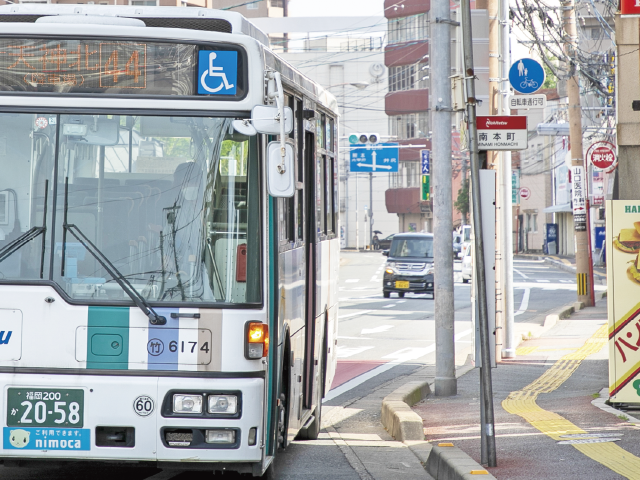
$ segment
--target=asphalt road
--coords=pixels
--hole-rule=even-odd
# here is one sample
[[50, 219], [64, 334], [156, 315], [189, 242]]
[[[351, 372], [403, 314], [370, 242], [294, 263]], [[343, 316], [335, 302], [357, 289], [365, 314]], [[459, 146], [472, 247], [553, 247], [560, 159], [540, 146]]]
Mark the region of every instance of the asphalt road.
[[[294, 442], [278, 458], [276, 472], [279, 479], [395, 480], [399, 478], [410, 480], [428, 478], [418, 460], [405, 445], [393, 441], [380, 422], [380, 409], [382, 398], [418, 374], [433, 375], [435, 362], [434, 302], [429, 295], [407, 294], [403, 300], [394, 295], [388, 299], [382, 297], [382, 274], [386, 258], [379, 253], [343, 252], [339, 282], [340, 320], [338, 347], [339, 363], [332, 390], [325, 400], [323, 408], [323, 430], [319, 440], [312, 442]], [[541, 262], [515, 260], [514, 267], [516, 321], [529, 321], [534, 316], [565, 304], [576, 288], [574, 276]], [[210, 473], [167, 471], [152, 469], [74, 464], [61, 466], [47, 465], [40, 469], [0, 467], [0, 480], [24, 480], [28, 479], [59, 480], [87, 479], [98, 480], [117, 478], [136, 480], [198, 480], [212, 477]], [[472, 339], [470, 285], [461, 282], [459, 262], [454, 262], [456, 365], [462, 365], [471, 351]], [[234, 478], [229, 473], [214, 478]]]

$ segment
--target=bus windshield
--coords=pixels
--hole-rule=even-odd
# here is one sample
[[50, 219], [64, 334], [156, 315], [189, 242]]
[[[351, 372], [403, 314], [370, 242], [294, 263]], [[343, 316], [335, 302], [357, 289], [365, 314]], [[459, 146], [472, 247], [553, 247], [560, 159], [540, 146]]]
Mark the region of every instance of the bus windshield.
[[[89, 303], [131, 303], [129, 298], [96, 257], [85, 246], [89, 240], [142, 297], [151, 302], [181, 303], [186, 302], [261, 303], [261, 272], [259, 204], [259, 179], [256, 137], [243, 136], [233, 131], [230, 118], [173, 116], [81, 115], [57, 114], [0, 114], [0, 243], [0, 281], [11, 282], [53, 281], [72, 299]], [[35, 227], [47, 227], [34, 238], [23, 236]], [[70, 225], [81, 232], [86, 239], [73, 235]]]

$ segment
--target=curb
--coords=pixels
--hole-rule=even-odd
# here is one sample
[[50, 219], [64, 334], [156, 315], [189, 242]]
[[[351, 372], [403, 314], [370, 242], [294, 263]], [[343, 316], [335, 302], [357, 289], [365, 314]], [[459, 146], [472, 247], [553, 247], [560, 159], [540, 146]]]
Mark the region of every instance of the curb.
[[435, 480], [455, 480], [462, 479], [466, 480], [477, 479], [495, 479], [496, 478], [465, 453], [451, 443], [442, 443], [432, 448], [426, 463], [426, 470]]
[[560, 261], [547, 257], [542, 257], [545, 262], [545, 263], [549, 263], [553, 265], [561, 270], [571, 273], [576, 273], [576, 267], [572, 265], [568, 265]]
[[561, 319], [569, 318], [571, 314], [578, 310], [584, 309], [584, 303], [580, 302], [573, 302], [558, 309], [550, 314], [546, 315], [544, 322], [543, 327], [546, 330], [552, 327]]
[[424, 441], [424, 428], [422, 418], [409, 407], [417, 403], [430, 394], [431, 390], [428, 381], [415, 381], [407, 383], [383, 399], [381, 410], [381, 422], [394, 439], [402, 442], [409, 441]]

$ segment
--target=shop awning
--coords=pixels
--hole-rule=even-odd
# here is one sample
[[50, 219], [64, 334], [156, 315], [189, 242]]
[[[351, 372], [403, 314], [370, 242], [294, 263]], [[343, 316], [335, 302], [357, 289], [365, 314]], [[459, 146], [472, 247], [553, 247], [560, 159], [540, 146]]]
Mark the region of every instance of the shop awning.
[[572, 208], [570, 203], [565, 203], [567, 204], [563, 204], [551, 206], [543, 209], [544, 214], [545, 213], [570, 213], [572, 212]]

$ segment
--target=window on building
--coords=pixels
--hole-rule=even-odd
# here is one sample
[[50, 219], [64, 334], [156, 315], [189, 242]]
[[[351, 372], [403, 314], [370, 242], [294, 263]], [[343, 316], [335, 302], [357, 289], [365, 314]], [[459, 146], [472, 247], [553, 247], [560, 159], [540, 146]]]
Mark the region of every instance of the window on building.
[[399, 139], [397, 140], [415, 138], [424, 138], [428, 137], [429, 127], [429, 116], [428, 112], [420, 112], [418, 113], [406, 114], [394, 116], [389, 116], [389, 127], [390, 135]]
[[598, 40], [601, 38], [602, 34], [602, 30], [600, 27], [590, 28], [591, 40]]
[[[249, 10], [255, 10], [259, 8], [259, 1], [261, 0], [257, 0], [257, 1], [250, 3], [247, 4], [246, 7]], [[271, 6], [276, 6], [274, 5], [273, 5], [273, 1]]]
[[537, 215], [538, 214], [532, 214], [532, 228], [534, 233], [537, 233], [538, 232]]
[[388, 23], [388, 32], [389, 44], [405, 42], [417, 40], [424, 40], [428, 39], [429, 31], [429, 21], [428, 12], [415, 15], [394, 19], [390, 19]]
[[130, 5], [133, 6], [157, 6], [158, 4], [157, 0], [130, 0]]
[[402, 91], [416, 89], [423, 89], [428, 88], [428, 63], [423, 62], [414, 64], [394, 67], [389, 67], [389, 91]]

